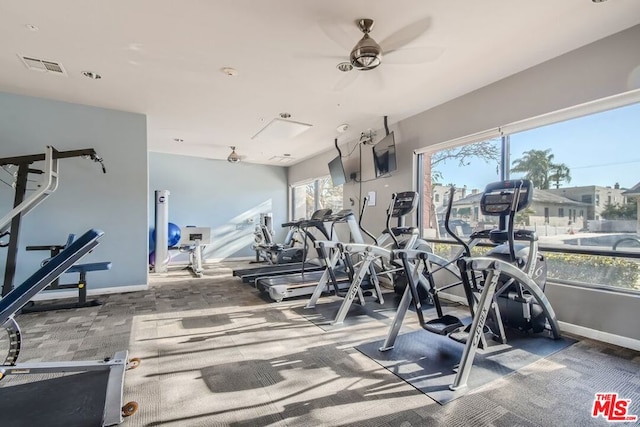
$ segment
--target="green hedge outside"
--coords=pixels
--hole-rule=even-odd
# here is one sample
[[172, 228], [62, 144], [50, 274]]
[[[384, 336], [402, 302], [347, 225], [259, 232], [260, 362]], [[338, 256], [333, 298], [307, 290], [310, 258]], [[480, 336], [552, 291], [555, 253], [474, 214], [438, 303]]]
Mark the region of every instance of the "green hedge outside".
[[554, 279], [568, 280], [593, 284], [597, 284], [636, 290], [640, 290], [640, 263], [630, 260], [622, 258], [614, 258], [603, 256], [557, 253], [545, 253], [548, 269], [548, 277]]
[[[603, 285], [640, 291], [640, 263], [633, 260], [621, 258], [614, 258], [603, 256], [557, 253], [544, 253], [547, 262], [548, 272], [547, 277], [551, 279], [566, 280], [590, 284]], [[455, 254], [460, 246], [440, 243], [436, 243], [431, 245], [434, 253], [449, 260]], [[472, 256], [481, 256], [487, 252], [487, 248], [476, 247], [472, 249]]]

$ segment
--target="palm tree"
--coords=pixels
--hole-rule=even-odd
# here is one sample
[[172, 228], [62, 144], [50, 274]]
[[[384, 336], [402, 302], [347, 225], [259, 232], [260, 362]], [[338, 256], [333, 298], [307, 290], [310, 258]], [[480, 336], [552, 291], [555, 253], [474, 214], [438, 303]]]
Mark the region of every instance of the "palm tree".
[[558, 164], [553, 164], [551, 168], [551, 173], [549, 177], [550, 181], [554, 183], [556, 189], [560, 187], [560, 183], [564, 181], [564, 182], [569, 183], [571, 180], [570, 171], [567, 165], [563, 163]]
[[536, 150], [535, 149], [524, 152], [522, 157], [513, 161], [511, 171], [516, 172], [525, 173], [524, 178], [532, 181], [533, 187], [540, 189], [549, 189], [549, 176], [551, 171], [554, 166], [553, 161], [554, 156], [551, 152], [551, 149], [541, 150]]

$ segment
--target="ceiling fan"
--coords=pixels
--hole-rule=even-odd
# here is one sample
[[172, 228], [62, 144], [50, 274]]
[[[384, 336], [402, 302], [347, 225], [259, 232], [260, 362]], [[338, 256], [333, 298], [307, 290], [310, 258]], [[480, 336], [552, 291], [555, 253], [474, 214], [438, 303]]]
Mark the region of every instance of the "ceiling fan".
[[[384, 62], [397, 65], [418, 64], [437, 59], [442, 53], [443, 49], [431, 47], [404, 47], [408, 44], [417, 39], [431, 27], [431, 19], [427, 17], [417, 21], [395, 32], [386, 38], [380, 43], [376, 42], [370, 34], [374, 28], [375, 20], [368, 18], [363, 18], [355, 21], [356, 25], [364, 35], [350, 50], [348, 61], [341, 62], [336, 66], [340, 71], [347, 72], [354, 70], [359, 71], [366, 71], [376, 69]], [[349, 46], [346, 41], [346, 34], [338, 30], [334, 26], [324, 25], [320, 26], [327, 36], [343, 47]], [[334, 90], [338, 91], [344, 89], [355, 81], [359, 73], [347, 73], [336, 85]]]

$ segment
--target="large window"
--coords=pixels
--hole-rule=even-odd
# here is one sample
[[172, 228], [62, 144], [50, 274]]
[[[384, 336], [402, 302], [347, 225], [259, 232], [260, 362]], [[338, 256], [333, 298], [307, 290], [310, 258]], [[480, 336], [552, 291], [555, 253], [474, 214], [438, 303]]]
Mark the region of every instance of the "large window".
[[492, 139], [424, 154], [423, 165], [425, 171], [423, 200], [431, 202], [423, 204], [423, 227], [428, 237], [447, 237], [444, 225], [444, 218], [450, 198], [450, 191], [453, 185], [457, 188], [453, 196], [454, 202], [451, 219], [451, 223], [460, 234], [468, 236], [475, 227], [487, 225], [493, 223], [491, 219], [486, 220], [479, 217], [478, 203], [484, 184], [499, 179], [500, 140]]
[[481, 192], [487, 183], [504, 178], [526, 178], [531, 180], [536, 188], [532, 204], [515, 218], [516, 227], [536, 231], [542, 249], [546, 248], [550, 279], [572, 283], [583, 283], [640, 290], [640, 244], [638, 210], [640, 203], [640, 152], [636, 147], [640, 132], [640, 104], [633, 104], [525, 130], [506, 133], [493, 139], [478, 140], [421, 155], [425, 172], [423, 194], [423, 229], [426, 237], [448, 238], [441, 225], [450, 186], [455, 185], [457, 189], [453, 204], [451, 223], [458, 233], [468, 236], [472, 230], [495, 226], [493, 219], [477, 213]]
[[329, 208], [336, 212], [342, 209], [343, 205], [343, 186], [333, 186], [330, 176], [326, 176], [301, 184], [293, 186], [291, 190], [292, 208], [292, 219], [310, 218], [313, 213], [319, 209]]

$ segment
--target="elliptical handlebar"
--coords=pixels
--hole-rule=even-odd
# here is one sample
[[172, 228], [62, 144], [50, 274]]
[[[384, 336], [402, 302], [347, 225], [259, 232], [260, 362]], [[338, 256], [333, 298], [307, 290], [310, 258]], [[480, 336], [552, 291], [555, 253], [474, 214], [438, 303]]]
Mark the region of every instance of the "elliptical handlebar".
[[397, 197], [397, 193], [393, 193], [391, 197], [391, 201], [389, 206], [387, 210], [386, 230], [392, 238], [395, 246], [398, 250], [400, 248], [400, 244], [391, 227], [391, 217], [392, 217], [396, 199]]
[[362, 224], [362, 220], [364, 216], [364, 213], [368, 204], [369, 199], [368, 195], [363, 198], [363, 202], [361, 208], [358, 222], [358, 226], [360, 229], [362, 231], [373, 240], [376, 246], [379, 246], [379, 243], [377, 239], [374, 235], [364, 228]]
[[445, 215], [445, 221], [444, 225], [446, 230], [450, 236], [454, 238], [457, 242], [463, 246], [464, 250], [465, 256], [471, 257], [471, 251], [469, 245], [463, 240], [454, 232], [452, 230], [450, 226], [450, 217], [451, 215], [454, 196], [456, 190], [455, 186], [452, 185], [449, 192], [449, 197], [446, 214]]
[[517, 210], [519, 203], [521, 189], [524, 184], [523, 180], [518, 180], [514, 189], [514, 194], [510, 209], [507, 229], [508, 233], [508, 241], [510, 260], [513, 263], [516, 259], [515, 253], [514, 230], [514, 222], [515, 214]]

